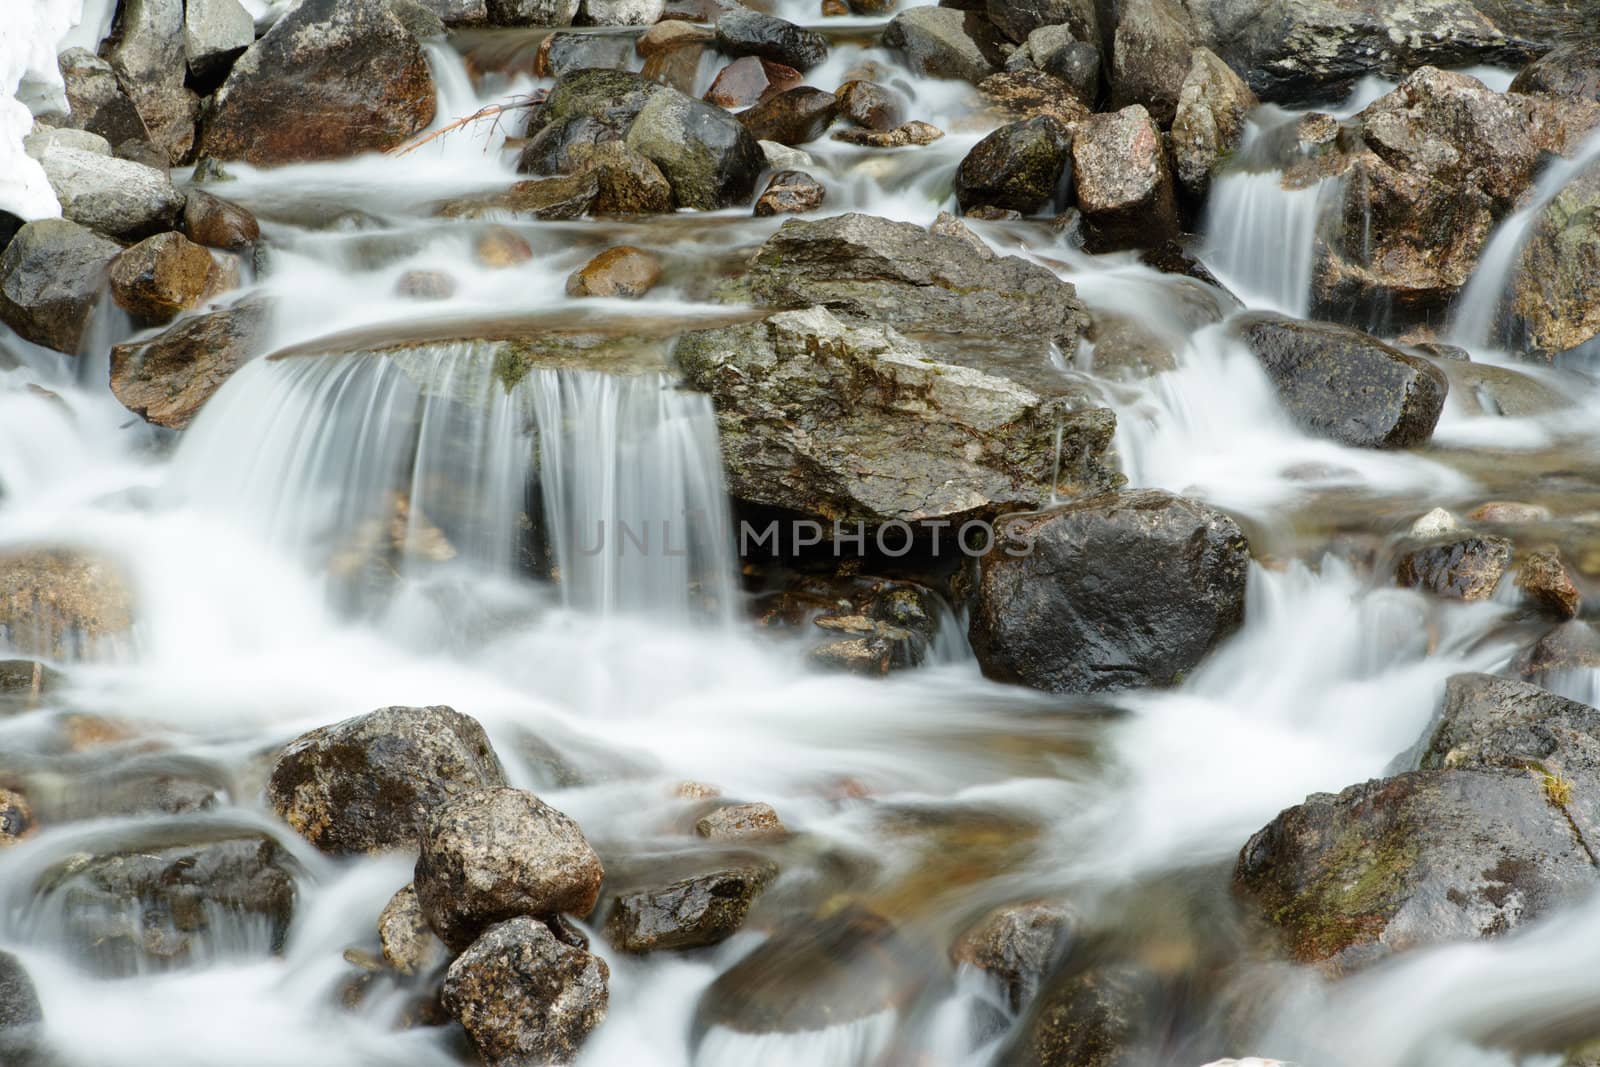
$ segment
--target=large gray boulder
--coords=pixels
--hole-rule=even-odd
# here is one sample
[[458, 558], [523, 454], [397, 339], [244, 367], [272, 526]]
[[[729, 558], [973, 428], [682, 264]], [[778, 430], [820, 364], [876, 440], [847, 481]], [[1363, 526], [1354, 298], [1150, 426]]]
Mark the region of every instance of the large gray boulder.
[[1096, 248], [1156, 247], [1175, 237], [1179, 231], [1175, 181], [1162, 134], [1151, 114], [1137, 103], [1115, 112], [1094, 115], [1078, 124], [1072, 140], [1073, 181], [1077, 203]]
[[184, 48], [190, 72], [197, 77], [215, 76], [255, 41], [254, 21], [249, 12], [236, 0], [186, 0], [184, 11]]
[[419, 42], [384, 0], [304, 0], [244, 52], [215, 96], [202, 136], [201, 153], [220, 159], [238, 159], [259, 165], [337, 158], [394, 147], [426, 126], [435, 116], [435, 87]]
[[671, 184], [678, 206], [703, 210], [715, 210], [747, 202], [755, 195], [757, 180], [766, 166], [763, 151], [748, 129], [725, 110], [665, 87], [642, 106], [624, 138], [628, 148], [655, 163]]
[[0, 254], [0, 320], [28, 341], [71, 355], [77, 355], [95, 307], [101, 298], [110, 264], [121, 251], [120, 245], [66, 219], [49, 219], [26, 223]]
[[919, 6], [903, 10], [893, 18], [881, 37], [884, 46], [902, 53], [905, 62], [914, 72], [933, 77], [964, 80], [976, 85], [1001, 69], [1000, 33], [980, 13], [939, 6]]
[[185, 6], [183, 0], [123, 0], [108, 57], [120, 85], [134, 103], [155, 147], [174, 165], [188, 158], [195, 143], [195, 125], [199, 110], [199, 97], [185, 85]]
[[892, 328], [843, 320], [821, 307], [776, 314], [761, 322], [684, 334], [675, 353], [690, 385], [711, 394], [715, 403], [730, 491], [740, 499], [852, 523], [970, 518], [1043, 502], [1056, 493], [1081, 493], [1109, 477], [1100, 462], [1115, 426], [1111, 413], [1066, 397], [1046, 398], [1004, 377], [936, 360]]
[[322, 850], [336, 855], [415, 848], [423, 825], [433, 811], [453, 798], [505, 782], [503, 769], [478, 722], [445, 706], [385, 708], [309, 732], [289, 744], [274, 763], [267, 785], [267, 801], [290, 826]]
[[1197, 41], [1187, 8], [1178, 0], [1122, 0], [1118, 5], [1119, 16], [1113, 40], [1110, 81], [1111, 103], [1115, 109], [1140, 104], [1164, 127], [1172, 123], [1183, 83], [1189, 71], [1191, 51]]
[[184, 207], [184, 195], [177, 191], [166, 173], [150, 166], [81, 149], [50, 146], [39, 160], [62, 208], [64, 218], [112, 236], [134, 240], [172, 228]]
[[971, 597], [969, 638], [986, 675], [1055, 692], [1091, 692], [1174, 683], [1242, 622], [1250, 549], [1238, 526], [1227, 516], [1202, 504], [1159, 491], [1139, 490], [1098, 496], [1026, 515], [1007, 516], [999, 522], [1005, 541], [979, 560]]
[[1442, 412], [1449, 385], [1445, 375], [1424, 358], [1405, 353], [1359, 331], [1337, 325], [1301, 321], [1271, 314], [1255, 314], [1238, 321], [1239, 335], [1261, 363], [1289, 414], [1307, 431], [1353, 447], [1404, 448], [1423, 444], [1430, 438]]

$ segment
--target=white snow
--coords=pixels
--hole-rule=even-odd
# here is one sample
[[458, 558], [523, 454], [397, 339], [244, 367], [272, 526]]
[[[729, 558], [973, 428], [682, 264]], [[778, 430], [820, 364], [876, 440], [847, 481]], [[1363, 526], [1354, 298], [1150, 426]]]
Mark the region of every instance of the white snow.
[[64, 87], [56, 62], [57, 48], [80, 44], [93, 49], [108, 27], [115, 0], [89, 0], [91, 19], [84, 19], [85, 0], [10, 0], [21, 8], [7, 12], [7, 32], [0, 35], [0, 208], [26, 220], [60, 216], [61, 209], [38, 162], [25, 154], [23, 140], [31, 130], [35, 111], [65, 110]]

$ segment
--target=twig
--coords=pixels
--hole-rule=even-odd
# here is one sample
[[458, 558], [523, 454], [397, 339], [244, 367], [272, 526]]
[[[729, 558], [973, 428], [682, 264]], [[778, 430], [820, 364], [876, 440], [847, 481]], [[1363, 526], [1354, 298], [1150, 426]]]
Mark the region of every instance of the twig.
[[454, 120], [439, 129], [389, 150], [388, 155], [403, 156], [444, 135], [453, 132], [484, 118], [496, 117], [496, 126], [499, 121], [498, 116], [507, 111], [530, 108], [543, 103], [548, 91], [541, 90], [531, 95], [514, 99], [508, 102], [488, 105], [469, 115]]

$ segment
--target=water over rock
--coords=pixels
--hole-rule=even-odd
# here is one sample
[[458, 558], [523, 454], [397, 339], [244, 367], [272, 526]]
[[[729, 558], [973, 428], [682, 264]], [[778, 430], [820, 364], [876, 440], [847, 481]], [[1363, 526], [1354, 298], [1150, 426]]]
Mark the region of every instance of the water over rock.
[[727, 108], [736, 109], [749, 107], [774, 95], [801, 86], [803, 79], [801, 72], [783, 64], [751, 55], [734, 60], [718, 73], [704, 97], [705, 101]]
[[151, 339], [114, 346], [111, 352], [111, 388], [114, 395], [131, 410], [155, 424], [182, 430], [206, 401], [257, 349], [269, 307], [262, 301], [250, 301], [217, 311], [184, 319]]
[[788, 836], [788, 831], [771, 805], [759, 802], [737, 804], [725, 804], [717, 807], [696, 821], [695, 830], [697, 836], [713, 841], [728, 842], [744, 842], [778, 840]]
[[118, 244], [66, 219], [45, 219], [24, 224], [0, 255], [0, 320], [27, 340], [75, 356], [82, 345], [93, 313], [100, 299], [109, 266], [122, 249]]
[[267, 801], [289, 825], [322, 850], [336, 855], [415, 847], [420, 830], [434, 811], [454, 798], [505, 782], [503, 769], [479, 723], [446, 706], [417, 708], [389, 707], [312, 731], [292, 741], [275, 762], [267, 786]]
[[1539, 214], [1519, 256], [1510, 295], [1505, 340], [1520, 352], [1547, 359], [1589, 343], [1600, 334], [1600, 164], [1592, 165], [1557, 193]]
[[567, 285], [568, 294], [574, 296], [589, 296], [635, 298], [642, 296], [656, 284], [661, 274], [661, 264], [654, 254], [632, 246], [617, 246], [599, 254], [570, 276]]
[[99, 556], [74, 550], [53, 548], [12, 548], [0, 554], [0, 639], [13, 651], [53, 659], [89, 659], [125, 640], [133, 623], [134, 595], [117, 564]]
[[1071, 134], [1067, 126], [1051, 115], [1042, 115], [995, 130], [976, 145], [959, 166], [954, 183], [957, 200], [964, 210], [979, 206], [990, 206], [1032, 214], [1053, 204], [1059, 194], [1070, 159]]
[[39, 1025], [44, 1019], [42, 1007], [32, 980], [18, 958], [12, 953], [0, 951], [0, 1055], [16, 1058], [15, 1062], [28, 1066], [36, 1050]]
[[979, 560], [972, 592], [969, 637], [986, 675], [1055, 692], [1089, 692], [1174, 683], [1242, 622], [1250, 548], [1231, 518], [1207, 506], [1153, 489], [1096, 496], [1031, 514], [1007, 516], [998, 522], [1003, 541]]
[[624, 877], [620, 886], [612, 888], [618, 872], [608, 872], [607, 904], [602, 900], [607, 937], [618, 950], [636, 953], [690, 949], [720, 943], [739, 930], [757, 897], [777, 874], [777, 866], [748, 856], [744, 861], [687, 874], [653, 860], [651, 865], [658, 868], [652, 878]]
[[991, 912], [961, 936], [951, 950], [952, 962], [982, 971], [998, 983], [1011, 1011], [1018, 1012], [1030, 1003], [1066, 946], [1076, 916], [1069, 908], [1053, 901], [1032, 901], [1002, 906]]

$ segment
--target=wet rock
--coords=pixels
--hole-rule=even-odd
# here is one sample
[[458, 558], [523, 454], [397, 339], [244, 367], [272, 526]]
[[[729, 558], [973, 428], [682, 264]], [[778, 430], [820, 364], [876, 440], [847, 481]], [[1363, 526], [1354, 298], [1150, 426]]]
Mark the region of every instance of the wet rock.
[[635, 51], [633, 41], [622, 35], [570, 32], [556, 32], [544, 38], [536, 54], [534, 69], [535, 76], [557, 78], [567, 73], [582, 69], [607, 69], [628, 70]]
[[739, 115], [738, 119], [756, 139], [790, 145], [804, 144], [822, 137], [839, 113], [838, 99], [833, 94], [807, 86], [801, 86], [769, 97]]
[[582, 0], [581, 16], [591, 25], [612, 26], [653, 26], [660, 19], [665, 7], [665, 0]]
[[1061, 952], [1076, 917], [1061, 904], [1045, 901], [1033, 901], [999, 907], [961, 936], [950, 952], [954, 964], [971, 966], [993, 978], [1003, 989], [1008, 1007], [1017, 1013], [1032, 1001]]
[[756, 56], [804, 72], [822, 63], [828, 57], [828, 46], [825, 38], [815, 32], [761, 12], [741, 8], [722, 17], [716, 24], [716, 46], [722, 53], [735, 57]]
[[[25, 795], [14, 790], [0, 787], [0, 848], [13, 844], [32, 834], [37, 825], [32, 806]], [[0, 1030], [4, 1022], [0, 1021]]]
[[524, 791], [502, 788], [468, 790], [432, 812], [427, 821], [413, 883], [429, 925], [452, 950], [461, 951], [491, 924], [519, 916], [588, 915], [594, 907], [604, 871], [598, 858], [573, 820]]
[[1468, 514], [1468, 518], [1473, 521], [1507, 525], [1513, 525], [1549, 521], [1552, 517], [1551, 510], [1543, 506], [1513, 501], [1489, 501], [1480, 505]]
[[150, 324], [165, 323], [178, 313], [198, 306], [227, 287], [228, 277], [210, 251], [175, 232], [170, 231], [147, 239], [123, 251], [113, 260], [109, 270], [111, 294], [116, 303], [137, 320]]
[[984, 672], [992, 678], [1056, 692], [1094, 692], [1139, 686], [1171, 684], [1192, 668], [1243, 620], [1250, 547], [1236, 524], [1224, 514], [1198, 503], [1155, 490], [1106, 494], [1030, 515], [1010, 516], [1000, 523], [1005, 542], [979, 560], [968, 634]]
[[221, 949], [236, 947], [249, 933], [256, 952], [282, 950], [295, 902], [294, 867], [285, 850], [265, 835], [243, 834], [177, 842], [168, 838], [157, 838], [134, 848], [102, 855], [76, 854], [42, 874], [35, 886], [36, 899], [59, 902], [64, 942], [107, 975], [127, 975], [153, 968], [181, 967], [211, 958]]
[[1594, 889], [1598, 874], [1566, 814], [1547, 797], [1542, 781], [1525, 770], [1417, 771], [1352, 787], [1337, 795], [1318, 794], [1282, 813], [1244, 846], [1234, 873], [1235, 896], [1280, 934], [1290, 956], [1343, 973], [1368, 965], [1394, 953], [1441, 942], [1496, 937], [1523, 926]]
[[1426, 443], [1441, 414], [1448, 389], [1447, 378], [1428, 361], [1402, 352], [1358, 331], [1329, 324], [1304, 322], [1273, 315], [1251, 315], [1240, 326], [1241, 337], [1257, 357], [1291, 417], [1307, 431], [1353, 447], [1404, 448]]
[[1077, 204], [1094, 236], [1096, 245], [1103, 248], [1151, 246], [1175, 237], [1179, 230], [1174, 182], [1161, 134], [1149, 113], [1142, 106], [1134, 105], [1113, 113], [1096, 115], [1079, 124], [1072, 141], [1073, 182]]
[[1188, 194], [1196, 198], [1202, 198], [1209, 188], [1212, 172], [1239, 146], [1244, 133], [1246, 116], [1258, 103], [1246, 84], [1211, 51], [1198, 47], [1193, 51], [1189, 70], [1180, 89], [1172, 129], [1172, 144], [1178, 180]]
[[1524, 561], [1517, 574], [1516, 583], [1528, 600], [1544, 611], [1559, 618], [1568, 619], [1576, 617], [1581, 609], [1581, 595], [1562, 562], [1558, 551], [1552, 548], [1533, 552]]
[[624, 216], [668, 213], [673, 209], [673, 190], [666, 177], [652, 161], [629, 148], [619, 140], [573, 147], [571, 154], [572, 166], [578, 173], [593, 173], [597, 182], [597, 193], [591, 209], [596, 216]]
[[182, 0], [124, 0], [119, 11], [107, 57], [120, 84], [138, 112], [149, 135], [148, 139], [163, 155], [165, 162], [176, 165], [188, 157], [194, 145], [199, 102], [195, 93], [185, 86], [185, 6]]
[[1088, 338], [1093, 342], [1092, 367], [1097, 375], [1115, 380], [1136, 381], [1176, 369], [1178, 360], [1170, 345], [1134, 318], [1113, 313], [1097, 314]]
[[201, 153], [220, 159], [238, 159], [262, 165], [337, 158], [395, 147], [428, 125], [435, 115], [435, 87], [420, 45], [389, 6], [379, 0], [305, 0], [282, 17], [238, 59], [213, 101], [201, 138]]
[[1087, 107], [1093, 107], [1100, 95], [1101, 73], [1101, 53], [1095, 45], [1083, 42], [1074, 42], [1045, 55], [1038, 64], [1042, 71], [1069, 86], [1079, 101]]
[[599, 177], [594, 171], [575, 174], [515, 182], [502, 192], [462, 198], [445, 202], [436, 209], [438, 215], [449, 218], [479, 218], [504, 213], [519, 217], [546, 220], [566, 220], [580, 218], [589, 213], [599, 196]]
[[[821, 308], [775, 314], [766, 321], [684, 334], [675, 354], [692, 387], [709, 392], [717, 409], [724, 462], [733, 494], [744, 501], [802, 511], [840, 521], [884, 522], [970, 516], [1005, 508], [1012, 501], [1040, 502], [1050, 497], [1056, 477], [1068, 491], [1100, 477], [1099, 462], [1115, 422], [1104, 409], [1080, 408], [1071, 397], [1047, 400], [1010, 380], [958, 365], [937, 362], [891, 328], [851, 325]], [[1057, 428], [1062, 434], [1061, 460], [1057, 463]]]
[[618, 950], [636, 953], [685, 950], [720, 943], [739, 930], [756, 898], [777, 873], [775, 865], [764, 863], [747, 863], [654, 885], [626, 889], [615, 896], [606, 923], [607, 937]]
[[574, 114], [549, 123], [532, 136], [519, 154], [517, 166], [518, 173], [550, 176], [575, 173], [579, 168], [576, 157], [585, 150], [607, 143], [620, 142], [626, 129], [605, 119], [582, 114]]
[[728, 109], [739, 109], [749, 107], [764, 99], [800, 86], [804, 77], [793, 68], [754, 56], [748, 56], [733, 61], [719, 72], [704, 97], [706, 101]]
[[119, 245], [65, 219], [45, 219], [24, 224], [0, 255], [0, 320], [27, 340], [72, 356], [79, 352], [111, 262], [121, 250]]
[[1502, 339], [1517, 351], [1546, 359], [1588, 343], [1600, 334], [1600, 165], [1591, 165], [1557, 194], [1539, 214], [1520, 253], [1509, 300], [1509, 321]]
[[1098, 41], [1100, 34], [1096, 4], [1091, 0], [987, 0], [984, 9], [989, 19], [1012, 41], [1019, 43], [1029, 40], [1033, 33], [1044, 28], [1063, 27], [1080, 41]]
[[1531, 648], [1517, 658], [1514, 666], [1525, 680], [1538, 681], [1546, 679], [1554, 672], [1600, 669], [1600, 633], [1587, 623], [1577, 620], [1572, 620], [1555, 627], [1540, 637]]
[[378, 929], [384, 958], [398, 973], [408, 976], [427, 973], [445, 958], [444, 947], [429, 928], [421, 910], [414, 885], [408, 884], [393, 896], [380, 915]]
[[75, 47], [60, 53], [58, 64], [64, 80], [66, 97], [71, 111], [68, 121], [73, 127], [95, 133], [114, 146], [133, 141], [148, 141], [150, 134], [132, 101], [123, 90], [110, 64], [86, 49]]
[[1422, 589], [1440, 596], [1471, 601], [1488, 599], [1511, 563], [1511, 542], [1497, 537], [1465, 533], [1450, 534], [1409, 549], [1400, 556], [1396, 566], [1396, 580], [1402, 587]]
[[895, 148], [930, 144], [944, 136], [944, 132], [927, 123], [915, 120], [889, 131], [855, 128], [836, 131], [832, 139], [863, 146], [881, 148]]
[[1510, 84], [1512, 93], [1539, 94], [1600, 101], [1600, 44], [1593, 41], [1573, 41], [1557, 47], [1524, 68]]
[[445, 272], [434, 270], [410, 270], [405, 272], [396, 280], [395, 293], [406, 298], [421, 300], [440, 300], [449, 299], [456, 291], [457, 285], [455, 279]]
[[0, 712], [14, 710], [30, 710], [38, 705], [43, 697], [59, 688], [64, 680], [61, 673], [37, 660], [25, 659], [0, 659]]
[[134, 239], [172, 228], [184, 203], [184, 196], [176, 191], [166, 174], [149, 166], [88, 151], [55, 147], [40, 161], [52, 188], [61, 204], [64, 218], [111, 236]]
[[603, 1021], [607, 1011], [609, 970], [604, 960], [557, 940], [546, 925], [530, 918], [512, 918], [489, 929], [452, 963], [445, 978], [442, 995], [443, 1006], [463, 1026], [488, 1067], [518, 1067], [527, 1063], [572, 1063], [589, 1033]]
[[260, 236], [259, 224], [253, 215], [246, 209], [201, 190], [191, 189], [186, 195], [180, 226], [183, 235], [200, 245], [232, 251], [240, 251], [254, 243]]
[[753, 213], [760, 218], [779, 214], [808, 212], [821, 206], [826, 196], [826, 187], [806, 172], [795, 170], [783, 170], [774, 174], [764, 192], [758, 197]]
[[999, 32], [978, 13], [934, 6], [920, 6], [901, 11], [887, 26], [882, 37], [883, 46], [899, 52], [913, 72], [927, 76], [964, 80], [976, 85], [997, 71], [1000, 65]]
[[837, 93], [841, 115], [849, 121], [865, 129], [886, 132], [894, 129], [904, 122], [907, 104], [906, 99], [896, 91], [867, 80], [852, 80], [841, 85]]
[[570, 297], [616, 297], [634, 299], [642, 296], [656, 285], [661, 273], [661, 264], [654, 254], [632, 246], [618, 246], [602, 252], [570, 276], [565, 289]]
[[211, 78], [227, 68], [233, 60], [255, 41], [254, 21], [250, 13], [236, 0], [185, 0], [183, 44], [190, 73], [197, 78]]
[[1191, 67], [1191, 50], [1198, 41], [1186, 7], [1177, 0], [1124, 0], [1119, 6], [1119, 16], [1113, 40], [1110, 79], [1111, 102], [1114, 109], [1141, 104], [1161, 127], [1171, 126], [1182, 87]]
[[755, 184], [764, 166], [764, 157], [754, 136], [735, 118], [722, 109], [668, 89], [662, 89], [642, 109], [627, 132], [626, 146], [655, 162], [672, 186], [678, 206], [702, 210], [714, 210], [749, 201], [755, 191]]
[[560, 78], [532, 120], [527, 131], [531, 138], [547, 127], [581, 115], [622, 133], [652, 98], [670, 90], [633, 72], [617, 70], [593, 69], [574, 71]]
[[111, 389], [121, 403], [154, 424], [182, 430], [223, 382], [257, 351], [257, 342], [262, 339], [267, 312], [265, 303], [251, 302], [182, 320], [154, 338], [117, 345], [111, 351]]
[[1149, 1052], [1138, 1047], [1145, 1036], [1143, 1030], [1155, 997], [1151, 976], [1136, 965], [1114, 964], [1107, 966], [1066, 971], [1051, 982], [1036, 1001], [1015, 1048], [1008, 1053], [1008, 1061], [1023, 1067], [1054, 1067], [1069, 1064], [1079, 1067], [1130, 1067], [1150, 1061]]
[[498, 26], [567, 26], [573, 24], [581, 5], [581, 0], [487, 0], [489, 20]]
[[1458, 674], [1447, 679], [1442, 707], [1423, 735], [1417, 762], [1422, 770], [1504, 768], [1519, 770], [1549, 765], [1546, 770], [1587, 776], [1600, 768], [1599, 711], [1529, 683], [1485, 674]]
[[125, 640], [133, 619], [134, 597], [118, 567], [104, 558], [68, 549], [12, 549], [0, 554], [0, 641], [13, 652], [56, 660], [88, 659], [109, 643]]
[[1091, 111], [1076, 97], [1070, 86], [1053, 76], [1036, 70], [1023, 69], [991, 75], [979, 85], [979, 94], [989, 106], [989, 111], [1009, 119], [1020, 120], [1047, 115], [1069, 126], [1087, 117]]
[[267, 799], [273, 810], [301, 835], [325, 852], [340, 855], [412, 847], [427, 816], [452, 798], [504, 783], [504, 773], [479, 723], [444, 706], [419, 708], [389, 707], [312, 731], [291, 742], [275, 761], [266, 787]]
[[929, 233], [915, 226], [856, 213], [820, 220], [791, 220], [765, 242], [754, 261], [749, 281], [757, 301], [773, 307], [823, 306], [834, 312], [910, 331], [1053, 340], [1069, 351], [1088, 322], [1073, 287], [1042, 267], [1011, 257], [976, 260], [966, 242]]
[[698, 836], [714, 841], [735, 842], [747, 842], [780, 839], [788, 836], [788, 831], [775, 810], [769, 804], [755, 802], [721, 806], [696, 821], [695, 830]]
[[958, 202], [964, 211], [983, 204], [1032, 214], [1056, 203], [1069, 162], [1072, 139], [1069, 129], [1053, 116], [1043, 115], [996, 129], [976, 145], [959, 166], [953, 185]]
[[1446, 363], [1442, 365], [1451, 382], [1451, 388], [1466, 412], [1475, 415], [1490, 415], [1516, 418], [1541, 415], [1569, 409], [1573, 406], [1572, 398], [1537, 379], [1506, 367], [1477, 363]]

